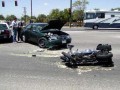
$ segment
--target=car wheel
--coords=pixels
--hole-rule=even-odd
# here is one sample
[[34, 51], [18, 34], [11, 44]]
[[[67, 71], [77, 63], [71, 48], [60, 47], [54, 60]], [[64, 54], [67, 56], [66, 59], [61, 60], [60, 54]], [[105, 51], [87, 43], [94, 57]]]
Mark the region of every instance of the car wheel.
[[9, 39], [10, 44], [12, 41], [13, 43], [13, 37], [12, 35]]
[[98, 29], [98, 25], [94, 25], [93, 28], [94, 29]]
[[46, 41], [48, 41], [44, 38], [38, 40], [38, 44], [40, 48], [45, 48], [46, 46]]
[[21, 38], [23, 42], [27, 42], [28, 41], [25, 35], [22, 35], [22, 38]]

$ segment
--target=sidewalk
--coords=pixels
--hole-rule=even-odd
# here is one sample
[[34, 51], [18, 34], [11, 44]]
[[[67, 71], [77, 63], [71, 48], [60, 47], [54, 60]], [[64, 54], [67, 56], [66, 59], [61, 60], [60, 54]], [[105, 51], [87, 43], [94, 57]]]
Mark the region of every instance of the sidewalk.
[[80, 31], [83, 30], [81, 31], [85, 30], [85, 27], [75, 27], [63, 26], [62, 29], [64, 29], [66, 31]]
[[81, 27], [77, 26], [79, 27], [73, 26], [69, 27], [71, 26], [63, 26], [63, 28], [86, 28], [82, 26], [83, 27]]

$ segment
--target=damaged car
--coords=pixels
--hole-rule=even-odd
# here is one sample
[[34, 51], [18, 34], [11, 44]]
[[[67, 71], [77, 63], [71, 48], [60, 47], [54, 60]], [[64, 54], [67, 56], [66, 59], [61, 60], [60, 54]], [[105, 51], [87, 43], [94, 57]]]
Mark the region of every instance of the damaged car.
[[113, 55], [112, 52], [109, 52], [112, 50], [111, 45], [105, 44], [98, 44], [97, 48], [96, 49], [96, 50], [87, 49], [83, 51], [79, 51], [79, 50], [74, 51], [71, 49], [75, 46], [73, 45], [68, 45], [69, 51], [67, 52], [62, 52], [62, 56], [60, 57], [65, 64], [66, 65], [72, 67], [76, 67], [80, 65], [80, 66], [82, 65], [86, 65], [84, 66], [89, 65], [94, 65], [105, 66], [110, 67], [114, 66], [114, 64], [112, 60]]
[[65, 32], [61, 31], [61, 29], [64, 25], [66, 23], [65, 21], [57, 20], [51, 20], [47, 23], [31, 23], [27, 25], [24, 29], [21, 34], [21, 40], [25, 42], [32, 42], [38, 44], [39, 47], [42, 48], [50, 48], [48, 49], [56, 47], [67, 46], [70, 42], [71, 44], [71, 38], [69, 34]]

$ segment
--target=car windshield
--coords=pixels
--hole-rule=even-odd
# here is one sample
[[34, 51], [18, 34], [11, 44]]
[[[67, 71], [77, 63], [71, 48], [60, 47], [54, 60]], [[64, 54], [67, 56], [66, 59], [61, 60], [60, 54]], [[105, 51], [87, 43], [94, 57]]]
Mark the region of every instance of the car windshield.
[[38, 30], [41, 30], [43, 28], [47, 25], [49, 24], [46, 23], [44, 24], [36, 24], [32, 26]]
[[0, 30], [3, 30], [8, 29], [7, 25], [5, 24], [0, 24]]

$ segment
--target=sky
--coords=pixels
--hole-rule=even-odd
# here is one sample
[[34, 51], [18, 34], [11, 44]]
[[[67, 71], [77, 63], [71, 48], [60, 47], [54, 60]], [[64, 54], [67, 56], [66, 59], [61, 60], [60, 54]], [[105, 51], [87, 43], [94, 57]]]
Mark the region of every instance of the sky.
[[[1, 14], [5, 16], [10, 15], [14, 15], [18, 17], [19, 18], [24, 15], [24, 8], [22, 7], [26, 7], [27, 14], [26, 12], [26, 14], [30, 16], [31, 14], [31, 0], [17, 0], [18, 4], [18, 6], [15, 6], [14, 1], [16, 0], [0, 0], [0, 1], [0, 16]], [[65, 8], [69, 8], [70, 6], [70, 0], [32, 0], [33, 10], [32, 9], [33, 15], [34, 16], [38, 16], [39, 14], [43, 14], [47, 15], [52, 11], [50, 10], [55, 9], [64, 10]], [[86, 10], [91, 10], [95, 8], [98, 8], [104, 10], [110, 10], [112, 8], [120, 7], [120, 0], [88, 0], [89, 4], [86, 6]], [[2, 3], [1, 2], [4, 1], [5, 1], [5, 7], [2, 7]], [[72, 0], [72, 4], [73, 3], [77, 0]]]

